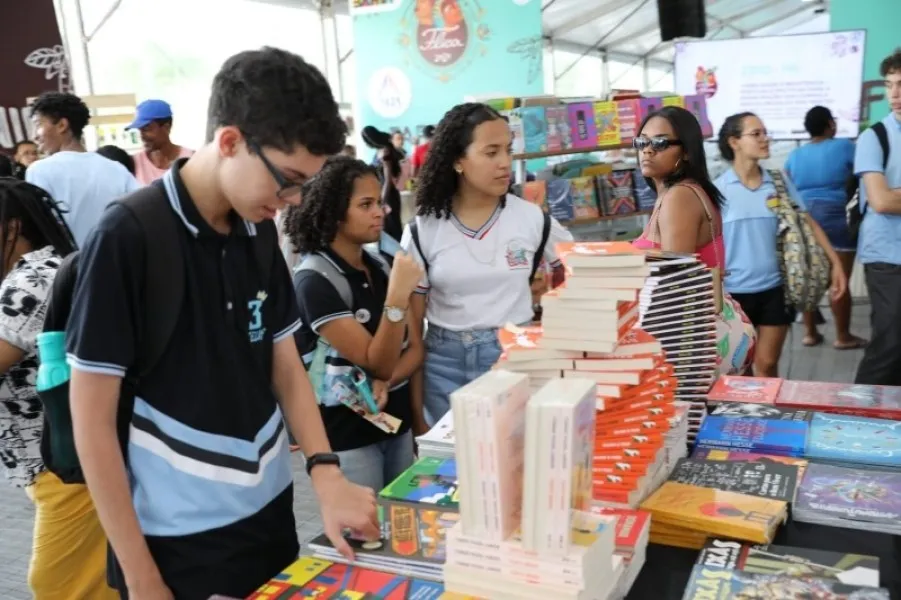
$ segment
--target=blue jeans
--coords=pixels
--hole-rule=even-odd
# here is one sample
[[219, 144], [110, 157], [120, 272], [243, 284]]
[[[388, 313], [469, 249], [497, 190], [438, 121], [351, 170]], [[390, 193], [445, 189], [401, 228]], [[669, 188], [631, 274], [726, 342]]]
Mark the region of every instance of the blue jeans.
[[408, 431], [381, 442], [350, 450], [337, 452], [341, 462], [341, 469], [345, 477], [350, 481], [359, 485], [369, 487], [377, 493], [412, 465], [415, 459], [412, 432]]
[[456, 332], [430, 325], [425, 338], [426, 354], [424, 368], [424, 406], [428, 423], [433, 426], [450, 408], [450, 394], [490, 370], [500, 357], [501, 349], [495, 329], [491, 329]]

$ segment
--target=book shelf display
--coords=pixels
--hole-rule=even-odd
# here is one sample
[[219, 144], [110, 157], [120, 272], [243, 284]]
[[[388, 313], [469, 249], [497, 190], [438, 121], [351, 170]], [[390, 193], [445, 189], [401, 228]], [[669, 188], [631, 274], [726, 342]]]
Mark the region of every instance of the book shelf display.
[[[513, 134], [516, 189], [520, 196], [540, 205], [563, 225], [571, 229], [576, 239], [584, 241], [600, 240], [609, 241], [631, 239], [637, 236], [646, 223], [656, 200], [656, 193], [646, 185], [632, 153], [628, 152], [643, 120], [664, 106], [680, 106], [689, 110], [697, 117], [706, 138], [712, 136], [712, 128], [707, 115], [704, 95], [645, 98], [636, 95], [608, 100], [585, 100], [563, 101], [554, 97], [503, 98], [486, 101], [507, 117]], [[567, 158], [573, 160], [557, 160], [555, 165], [541, 170], [533, 181], [527, 181], [527, 161]], [[594, 160], [598, 153], [609, 155], [616, 152], [623, 154], [617, 162]]]

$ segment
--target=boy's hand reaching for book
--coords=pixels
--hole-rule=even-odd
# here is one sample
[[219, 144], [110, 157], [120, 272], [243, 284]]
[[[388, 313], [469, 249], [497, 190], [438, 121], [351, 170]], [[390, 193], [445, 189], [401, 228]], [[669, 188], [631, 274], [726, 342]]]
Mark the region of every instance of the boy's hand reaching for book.
[[348, 560], [353, 560], [355, 554], [343, 535], [343, 530], [350, 529], [353, 534], [367, 540], [377, 541], [380, 536], [376, 506], [376, 496], [372, 489], [354, 484], [345, 478], [338, 467], [329, 465], [316, 466], [311, 475], [313, 486], [319, 500], [324, 532], [337, 551]]

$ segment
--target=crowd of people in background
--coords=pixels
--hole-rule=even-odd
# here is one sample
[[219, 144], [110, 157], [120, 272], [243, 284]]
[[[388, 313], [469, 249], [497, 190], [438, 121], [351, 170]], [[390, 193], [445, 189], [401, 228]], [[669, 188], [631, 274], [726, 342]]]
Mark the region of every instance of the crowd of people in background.
[[[129, 127], [140, 131], [144, 149], [133, 156], [112, 145], [88, 152], [82, 137], [91, 113], [77, 95], [44, 93], [31, 106], [35, 140], [18, 143], [11, 158], [0, 159], [0, 372], [0, 460], [11, 482], [26, 489], [37, 511], [29, 584], [38, 600], [62, 597], [116, 597], [107, 584], [106, 544], [112, 547], [111, 584], [134, 598], [204, 598], [214, 594], [247, 595], [297, 555], [289, 445], [301, 450], [320, 503], [326, 532], [339, 551], [351, 553], [342, 532], [377, 535], [374, 493], [414, 461], [413, 435], [423, 433], [448, 410], [450, 393], [489, 370], [500, 356], [497, 328], [532, 321], [536, 297], [565, 278], [554, 245], [573, 236], [538, 207], [511, 193], [512, 135], [505, 117], [485, 104], [465, 103], [452, 108], [409, 149], [404, 134], [363, 127], [361, 138], [374, 155], [370, 163], [359, 160], [324, 76], [298, 56], [266, 47], [230, 58], [213, 81], [206, 141], [196, 153], [172, 142], [173, 110], [161, 99], [143, 101]], [[764, 168], [771, 142], [764, 120], [751, 112], [731, 115], [718, 133], [718, 151], [730, 167], [716, 179], [710, 177], [700, 125], [692, 114], [678, 107], [665, 108], [643, 120], [634, 143], [642, 173], [659, 198], [646, 228], [634, 245], [697, 254], [716, 276], [733, 318], [747, 319], [758, 332], [751, 373], [774, 377], [795, 310], [786, 300], [777, 250], [779, 220], [767, 204], [785, 190], [829, 259], [837, 350], [867, 347], [856, 381], [901, 386], [901, 49], [883, 61], [881, 70], [892, 113], [854, 143], [836, 138], [835, 118], [826, 107], [813, 107], [804, 122], [811, 141], [793, 152], [781, 173]], [[86, 485], [64, 483], [45, 467], [42, 451], [42, 410], [35, 386], [37, 334], [42, 331], [56, 273], [71, 254], [79, 263], [67, 324], [72, 428]], [[185, 282], [172, 338], [152, 371], [131, 377], [141, 365], [149, 293], [142, 276], [157, 245], [173, 245]], [[872, 313], [872, 341], [857, 337], [850, 330], [849, 278], [856, 255], [865, 268]], [[131, 207], [154, 203], [176, 225], [172, 239], [146, 240], [140, 219]], [[857, 186], [863, 223], [855, 240], [844, 210]], [[823, 343], [815, 310], [804, 315], [806, 347]], [[404, 224], [401, 197], [415, 177], [416, 216]], [[130, 436], [119, 435], [120, 406], [130, 405]], [[400, 250], [384, 251], [387, 236]]]

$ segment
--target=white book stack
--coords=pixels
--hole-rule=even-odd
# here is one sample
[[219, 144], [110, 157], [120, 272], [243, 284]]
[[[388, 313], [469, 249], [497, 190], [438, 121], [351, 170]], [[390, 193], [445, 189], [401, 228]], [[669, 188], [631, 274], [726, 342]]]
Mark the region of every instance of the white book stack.
[[519, 529], [521, 519], [526, 406], [529, 400], [529, 384], [527, 375], [494, 369], [451, 394], [457, 473], [458, 477], [461, 526], [466, 534], [487, 541], [499, 542], [508, 538]]
[[592, 464], [595, 424], [596, 384], [589, 379], [555, 379], [544, 385], [530, 400], [526, 410], [525, 465], [521, 537], [525, 548], [543, 555], [565, 556], [571, 547], [571, 511], [589, 511], [592, 501]]
[[427, 457], [446, 459], [455, 457], [455, 440], [452, 410], [449, 410], [428, 432], [416, 438], [418, 450], [418, 455], [420, 458]]
[[566, 281], [563, 285], [542, 297], [542, 336], [540, 342], [542, 348], [565, 351], [608, 353], [615, 351], [619, 339], [636, 323], [639, 315], [637, 300], [639, 290], [643, 289], [648, 271], [644, 254], [625, 242], [603, 242], [587, 243], [558, 243], [556, 250], [568, 271]]
[[519, 539], [493, 543], [465, 535], [459, 524], [447, 531], [447, 559], [444, 569], [445, 590], [453, 594], [484, 598], [504, 598], [528, 600], [608, 600], [615, 597], [625, 568], [623, 557], [615, 553], [615, 518], [576, 511], [571, 513], [572, 545], [564, 556], [548, 556], [525, 549]]

